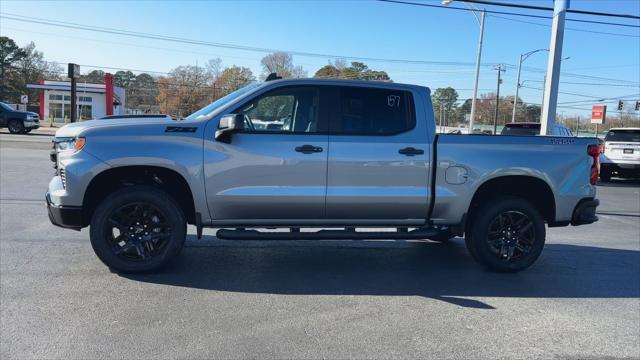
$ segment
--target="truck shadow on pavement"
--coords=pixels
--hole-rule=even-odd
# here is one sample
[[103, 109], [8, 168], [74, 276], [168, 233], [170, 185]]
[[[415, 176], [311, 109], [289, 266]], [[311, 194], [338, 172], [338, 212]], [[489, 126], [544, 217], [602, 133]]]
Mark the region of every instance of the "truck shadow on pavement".
[[486, 309], [495, 309], [490, 304], [470, 298], [479, 297], [543, 298], [640, 298], [640, 251], [557, 244], [547, 244], [541, 258], [530, 269], [514, 274], [491, 273], [475, 264], [467, 252], [462, 239], [457, 239], [448, 244], [429, 242], [352, 242], [348, 241], [328, 242], [266, 242], [252, 241], [240, 243], [220, 240], [199, 242], [191, 237], [180, 256], [161, 272], [153, 274], [123, 275], [130, 280], [159, 284], [220, 291], [292, 295], [357, 295], [380, 296], [420, 296], [439, 300], [463, 307]]

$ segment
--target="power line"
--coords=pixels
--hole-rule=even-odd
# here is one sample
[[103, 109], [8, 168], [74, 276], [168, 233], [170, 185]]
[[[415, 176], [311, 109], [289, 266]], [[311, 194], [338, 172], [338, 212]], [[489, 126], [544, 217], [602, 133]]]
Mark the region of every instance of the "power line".
[[[134, 32], [130, 31], [102, 27], [98, 27], [66, 22], [60, 22], [56, 23], [51, 20], [4, 13], [0, 13], [0, 18], [5, 18], [18, 21], [38, 23], [45, 25], [96, 32], [101, 32], [132, 37], [137, 37], [195, 45], [200, 45], [266, 53], [271, 52], [284, 51], [294, 55], [313, 57], [332, 58], [341, 58], [355, 60], [425, 65], [458, 66], [473, 66], [476, 64], [469, 62], [443, 61], [410, 60], [404, 59], [397, 59], [379, 58], [312, 53], [297, 51], [290, 51], [220, 43], [216, 43], [190, 39], [178, 38], [155, 34]], [[599, 81], [612, 81], [630, 84], [637, 84], [632, 81], [590, 76], [586, 75], [565, 73], [563, 71], [561, 75]], [[543, 73], [547, 70], [534, 68], [523, 67], [524, 71], [538, 72]], [[507, 68], [515, 69], [517, 66], [510, 64], [505, 64]], [[439, 6], [427, 4], [419, 4], [432, 6], [439, 7]], [[483, 64], [483, 66], [491, 66], [491, 64]]]
[[[457, 0], [463, 2], [479, 4], [497, 6], [509, 7], [530, 9], [537, 10], [554, 11], [554, 9], [549, 7], [544, 7], [522, 4], [507, 3], [491, 1], [483, 0]], [[640, 19], [640, 16], [624, 14], [605, 13], [599, 12], [581, 10], [571, 9], [567, 9], [567, 13], [573, 13], [585, 15], [604, 16], [609, 17], [613, 17], [635, 19]]]
[[[637, 87], [636, 85], [620, 84], [595, 83], [579, 82], [569, 82], [561, 81], [560, 84], [582, 85], [593, 86], [602, 86], [623, 87]], [[527, 79], [522, 81], [523, 84], [525, 81], [532, 82], [536, 82], [541, 83], [545, 81], [541, 80], [533, 80]]]
[[293, 55], [309, 57], [319, 57], [331, 59], [341, 58], [353, 60], [410, 64], [433, 65], [448, 65], [471, 66], [475, 64], [470, 62], [448, 61], [436, 61], [416, 60], [352, 56], [284, 50], [271, 48], [265, 48], [233, 44], [203, 41], [199, 40], [167, 36], [163, 35], [130, 31], [104, 27], [100, 27], [67, 22], [56, 22], [47, 19], [4, 13], [0, 13], [0, 18], [10, 19], [16, 21], [39, 24], [72, 29], [142, 38], [188, 44], [257, 52], [264, 53], [269, 53], [283, 51]]
[[[407, 1], [399, 0], [378, 0], [376, 1], [391, 3], [407, 5], [446, 9], [464, 11], [470, 11], [474, 12], [479, 10], [463, 8], [429, 4], [419, 3]], [[534, 18], [551, 19], [554, 17], [542, 15], [527, 14], [514, 12], [509, 12], [492, 10], [488, 10], [484, 9], [485, 13], [492, 14], [498, 14]], [[636, 25], [619, 23], [608, 22], [587, 20], [579, 19], [564, 19], [567, 21], [596, 24], [626, 27], [640, 28], [640, 25]]]
[[[582, 29], [567, 27], [565, 27], [565, 30], [575, 31], [578, 32], [591, 33], [603, 35], [607, 35], [625, 37], [632, 37], [639, 38], [640, 35], [625, 34], [619, 33], [615, 33], [598, 31]], [[498, 18], [510, 21], [529, 24], [534, 25], [551, 28], [551, 25], [538, 23], [531, 21], [509, 18], [509, 17], [497, 15], [490, 15], [491, 17]]]

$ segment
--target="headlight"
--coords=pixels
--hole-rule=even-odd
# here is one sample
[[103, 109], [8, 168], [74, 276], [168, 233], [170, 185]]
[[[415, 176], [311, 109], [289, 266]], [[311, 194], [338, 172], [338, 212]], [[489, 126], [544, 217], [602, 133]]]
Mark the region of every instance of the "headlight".
[[55, 139], [56, 145], [56, 150], [59, 152], [75, 152], [80, 151], [84, 146], [87, 140], [83, 137], [79, 137], [77, 138], [73, 138]]

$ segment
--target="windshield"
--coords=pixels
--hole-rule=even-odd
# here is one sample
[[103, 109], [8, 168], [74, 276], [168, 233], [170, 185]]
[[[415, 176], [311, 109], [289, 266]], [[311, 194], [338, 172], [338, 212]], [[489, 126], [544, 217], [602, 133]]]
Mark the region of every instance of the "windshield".
[[201, 109], [190, 115], [185, 118], [187, 120], [194, 120], [206, 118], [210, 116], [213, 112], [223, 105], [235, 99], [257, 87], [262, 84], [257, 82], [248, 85], [233, 92], [217, 100]]
[[4, 103], [0, 102], [0, 108], [3, 110], [7, 111], [11, 111], [14, 109]]
[[518, 135], [522, 136], [533, 135], [537, 135], [540, 133], [540, 129], [539, 125], [529, 125], [509, 126], [508, 125], [502, 128], [501, 135]]
[[608, 132], [605, 138], [605, 141], [610, 142], [610, 141], [619, 142], [640, 142], [640, 130], [630, 130], [621, 129], [619, 130], [612, 130]]

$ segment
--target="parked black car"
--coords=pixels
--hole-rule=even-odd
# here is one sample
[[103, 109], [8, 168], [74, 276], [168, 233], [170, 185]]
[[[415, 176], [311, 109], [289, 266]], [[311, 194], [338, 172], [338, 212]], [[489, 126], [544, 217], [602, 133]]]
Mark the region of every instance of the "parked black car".
[[15, 110], [7, 104], [0, 102], [0, 128], [7, 127], [12, 134], [28, 133], [33, 129], [40, 128], [39, 117], [38, 113]]

